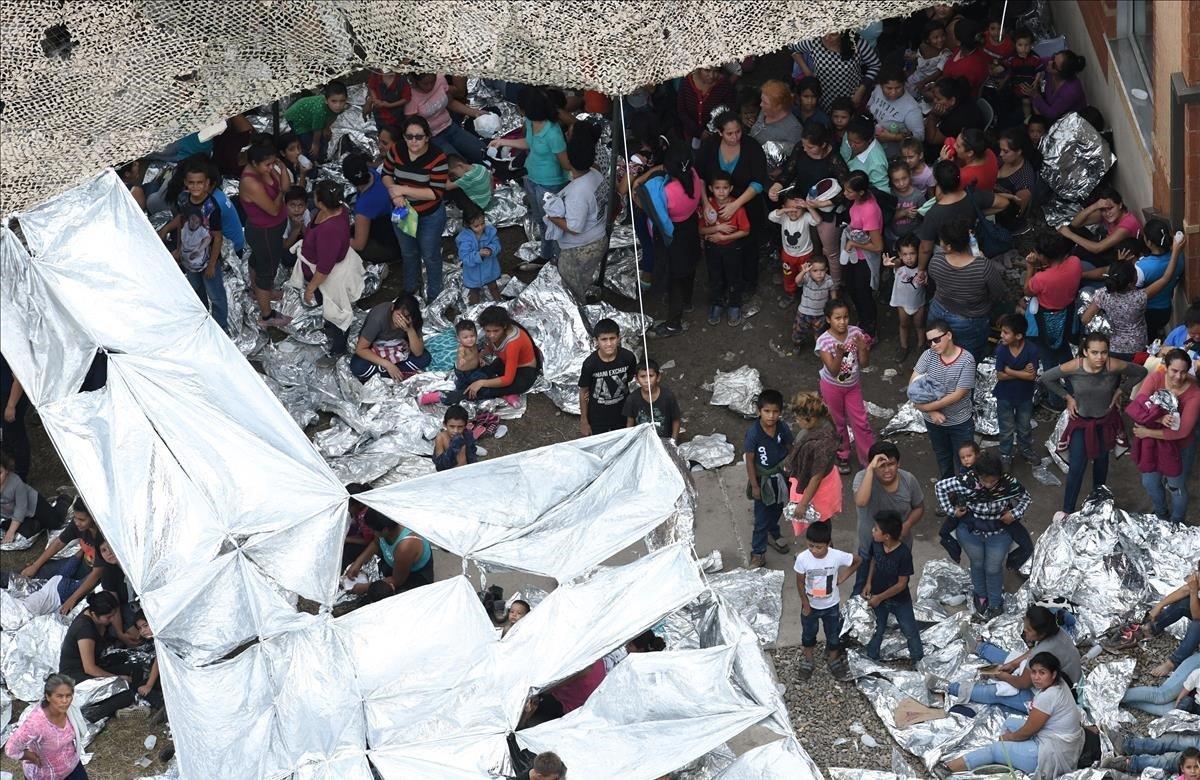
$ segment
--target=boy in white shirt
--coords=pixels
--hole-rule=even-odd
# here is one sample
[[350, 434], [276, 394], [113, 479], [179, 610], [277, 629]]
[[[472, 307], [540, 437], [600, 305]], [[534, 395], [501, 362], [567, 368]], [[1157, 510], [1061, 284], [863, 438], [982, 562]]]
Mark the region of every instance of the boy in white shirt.
[[790, 298], [795, 296], [799, 277], [812, 255], [811, 229], [821, 222], [820, 214], [802, 196], [788, 196], [782, 208], [771, 211], [768, 216], [769, 220], [781, 225], [782, 235], [781, 255], [784, 293]]
[[799, 667], [799, 677], [804, 681], [812, 676], [814, 652], [819, 625], [823, 624], [826, 642], [827, 662], [834, 678], [842, 679], [849, 672], [841, 650], [839, 638], [842, 626], [839, 586], [853, 575], [862, 562], [858, 555], [831, 548], [831, 526], [829, 522], [811, 523], [805, 533], [809, 549], [798, 555], [795, 563], [796, 583], [802, 602], [802, 636], [803, 658]]

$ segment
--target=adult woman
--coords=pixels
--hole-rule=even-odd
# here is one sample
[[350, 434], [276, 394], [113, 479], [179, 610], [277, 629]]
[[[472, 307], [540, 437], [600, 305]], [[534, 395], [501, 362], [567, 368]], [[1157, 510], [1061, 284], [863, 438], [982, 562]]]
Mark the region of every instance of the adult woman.
[[1033, 317], [1037, 327], [1036, 343], [1038, 347], [1041, 366], [1044, 370], [1071, 360], [1072, 327], [1074, 316], [1074, 305], [1081, 281], [1082, 265], [1078, 257], [1070, 254], [1071, 244], [1064, 236], [1043, 233], [1037, 236], [1034, 250], [1026, 258], [1024, 290], [1027, 295], [1037, 296], [1037, 307]]
[[1038, 178], [1035, 166], [1038, 161], [1038, 154], [1029, 138], [1027, 130], [1019, 125], [1005, 129], [1000, 135], [999, 144], [1000, 165], [996, 175], [996, 189], [1015, 196], [1017, 203], [996, 218], [1008, 227], [1013, 227], [1024, 222], [1023, 218], [1031, 203], [1038, 184]]
[[[1070, 634], [1060, 625], [1059, 615], [1042, 606], [1035, 605], [1028, 608], [1024, 617], [1022, 635], [1030, 650], [1009, 660], [1010, 653], [999, 646], [973, 638], [968, 639], [968, 651], [981, 656], [991, 664], [998, 665], [996, 671], [988, 676], [989, 682], [949, 683], [947, 693], [962, 700], [985, 704], [996, 704], [1021, 713], [1027, 712], [1029, 703], [1034, 699], [1035, 693], [1029, 661], [1040, 653], [1051, 653], [1072, 680], [1081, 674], [1081, 657]], [[927, 675], [927, 683], [936, 684], [936, 680]]]
[[37, 780], [87, 780], [88, 776], [81, 761], [82, 743], [69, 716], [70, 707], [74, 697], [75, 682], [64, 674], [51, 674], [45, 678], [42, 701], [24, 719], [8, 739], [4, 749], [8, 756], [21, 762], [25, 777]]
[[868, 93], [869, 87], [879, 73], [880, 61], [874, 46], [859, 37], [852, 41], [849, 32], [836, 32], [794, 44], [792, 56], [804, 76], [817, 76], [823, 87], [822, 107], [828, 114], [833, 100], [840, 97], [850, 97], [856, 105], [862, 105]]
[[1129, 688], [1123, 696], [1121, 704], [1158, 716], [1165, 715], [1177, 706], [1185, 682], [1200, 666], [1200, 653], [1193, 650], [1192, 654], [1182, 658], [1159, 686], [1138, 686]]
[[353, 592], [363, 594], [382, 585], [383, 595], [392, 595], [431, 583], [435, 580], [431, 545], [427, 540], [373, 509], [368, 509], [364, 516], [364, 524], [374, 532], [374, 537], [346, 571], [346, 577], [354, 579], [368, 560], [377, 554], [381, 558], [379, 569], [383, 581], [374, 583], [356, 585]]
[[[558, 193], [570, 180], [571, 165], [566, 153], [567, 145], [562, 129], [554, 120], [555, 108], [544, 91], [534, 87], [525, 87], [518, 96], [518, 107], [523, 114], [524, 137], [517, 139], [495, 138], [488, 145], [494, 148], [508, 147], [527, 151], [523, 185], [533, 222], [544, 231], [544, 201], [546, 193]], [[558, 255], [558, 245], [554, 240], [543, 238], [539, 251], [539, 261], [549, 262]]]
[[[1176, 677], [1180, 683], [1191, 671], [1182, 671], [1185, 666], [1196, 668], [1200, 663], [1196, 658], [1200, 642], [1200, 563], [1197, 569], [1193, 569], [1186, 577], [1184, 584], [1164, 597], [1150, 609], [1144, 622], [1139, 626], [1126, 629], [1107, 646], [1114, 650], [1130, 649], [1143, 640], [1160, 634], [1180, 619], [1187, 618], [1188, 622], [1185, 636], [1172, 654], [1149, 673], [1155, 677]], [[1174, 699], [1166, 698], [1165, 691], [1157, 694], [1164, 697], [1160, 702], [1149, 696], [1143, 699], [1155, 703], [1168, 703]]]
[[[432, 143], [447, 154], [458, 154], [473, 164], [484, 162], [485, 154], [483, 141], [453, 120], [449, 112], [469, 117], [480, 117], [483, 111], [464, 104], [450, 94], [450, 86], [444, 73], [415, 73], [410, 75], [411, 97], [404, 111], [426, 120]], [[404, 129], [408, 133], [407, 124]]]
[[1018, 86], [1021, 93], [1030, 98], [1034, 112], [1043, 116], [1053, 122], [1069, 112], [1078, 112], [1088, 105], [1082, 82], [1077, 75], [1086, 67], [1086, 60], [1068, 49], [1055, 54], [1047, 65], [1046, 71], [1050, 76], [1049, 80], [1044, 79], [1044, 73], [1038, 73], [1032, 84]]
[[59, 660], [59, 672], [79, 681], [105, 677], [123, 677], [130, 687], [99, 702], [93, 702], [83, 709], [83, 715], [89, 722], [96, 722], [135, 702], [134, 689], [157, 706], [162, 707], [161, 692], [153, 680], [147, 680], [145, 672], [138, 664], [106, 662], [106, 667], [99, 666], [99, 659], [106, 643], [105, 635], [119, 609], [118, 600], [111, 592], [101, 592], [88, 594], [86, 601], [88, 606], [73, 620], [64, 637]]
[[1058, 658], [1048, 651], [1033, 656], [1029, 663], [1030, 675], [1035, 693], [1026, 719], [1013, 715], [1006, 718], [1004, 731], [997, 742], [974, 750], [940, 765], [943, 772], [967, 772], [989, 764], [1008, 765], [1031, 776], [1036, 780], [1051, 780], [1076, 769], [1085, 741], [1080, 713], [1072, 691], [1073, 680], [1064, 673]]
[[865, 171], [852, 171], [844, 182], [843, 193], [850, 204], [849, 213], [850, 219], [840, 258], [843, 282], [855, 306], [859, 327], [874, 338], [876, 325], [875, 304], [872, 291], [879, 286], [880, 254], [883, 249], [883, 221], [882, 212], [871, 191], [869, 177]]
[[1147, 300], [1155, 296], [1173, 282], [1175, 268], [1184, 245], [1183, 240], [1176, 240], [1172, 249], [1171, 257], [1162, 276], [1143, 288], [1136, 288], [1137, 270], [1132, 262], [1121, 262], [1109, 267], [1104, 289], [1096, 291], [1089, 306], [1080, 317], [1085, 326], [1102, 309], [1108, 317], [1112, 328], [1112, 351], [1115, 356], [1125, 360], [1131, 360], [1134, 354], [1146, 350], [1147, 332], [1145, 317]]
[[397, 382], [409, 375], [423, 371], [431, 364], [432, 357], [424, 348], [422, 333], [423, 320], [419, 303], [411, 293], [402, 293], [394, 301], [380, 303], [370, 309], [357, 339], [355, 352], [350, 361], [350, 370], [360, 381], [365, 382], [372, 377], [385, 373]]
[[[1146, 377], [1146, 368], [1109, 356], [1109, 338], [1101, 333], [1090, 333], [1083, 337], [1080, 357], [1043, 372], [1038, 381], [1049, 391], [1065, 400], [1070, 419], [1063, 436], [1068, 454], [1068, 472], [1062, 511], [1069, 513], [1074, 512], [1088, 462], [1092, 463], [1093, 489], [1106, 483], [1109, 455], [1122, 428], [1119, 400], [1123, 382], [1131, 385]], [[1064, 378], [1070, 378], [1071, 388], [1069, 394], [1063, 383]]]
[[978, 98], [983, 84], [988, 78], [991, 59], [981, 45], [979, 39], [980, 27], [978, 23], [969, 19], [963, 19], [957, 25], [955, 32], [959, 45], [946, 60], [942, 68], [943, 78], [964, 78], [969, 86], [970, 98]]
[[[651, 331], [657, 337], [669, 337], [682, 334], [682, 317], [684, 310], [690, 307], [694, 285], [696, 264], [701, 252], [697, 210], [703, 196], [703, 183], [693, 163], [690, 149], [681, 143], [675, 143], [667, 151], [663, 171], [666, 176], [655, 176], [654, 168], [640, 178], [639, 184], [644, 184], [643, 204], [655, 225], [656, 283], [667, 282], [668, 310], [666, 319]], [[735, 125], [740, 136], [740, 124]]]
[[347, 329], [353, 320], [354, 303], [362, 293], [363, 279], [361, 259], [351, 250], [348, 212], [343, 203], [341, 186], [329, 179], [318, 183], [314, 191], [317, 213], [304, 235], [296, 268], [293, 274], [293, 283], [299, 286], [301, 275], [304, 281], [303, 302], [310, 306], [319, 304], [323, 306], [324, 327], [329, 353], [336, 356], [345, 354], [347, 346]]
[[883, 70], [878, 83], [872, 91], [867, 103], [867, 109], [877, 122], [875, 137], [882, 145], [889, 159], [900, 156], [900, 143], [911, 136], [924, 141], [925, 133], [924, 119], [919, 104], [905, 89], [905, 75], [899, 68], [888, 67]]
[[[999, 165], [994, 152], [989, 148], [987, 138], [982, 130], [968, 127], [955, 137], [953, 158], [960, 168], [960, 182], [963, 187], [974, 185], [978, 190], [995, 190]], [[948, 147], [943, 147], [942, 158], [946, 160], [950, 153]]]
[[592, 167], [595, 160], [596, 135], [591, 125], [585, 122], [577, 122], [567, 143], [567, 154], [572, 168], [571, 181], [559, 192], [565, 208], [563, 216], [546, 216], [547, 220], [555, 225], [562, 233], [558, 241], [560, 252], [558, 267], [564, 283], [579, 303], [583, 303], [588, 290], [594, 282], [606, 249], [604, 214], [600, 209], [596, 194], [604, 180], [604, 176]]
[[284, 327], [292, 319], [272, 309], [272, 301], [281, 300], [282, 294], [274, 290], [275, 277], [284, 255], [283, 234], [288, 218], [284, 198], [292, 180], [285, 166], [279, 163], [275, 147], [269, 142], [261, 142], [251, 147], [247, 154], [247, 162], [240, 179], [240, 201], [246, 215], [244, 235], [251, 252], [250, 263], [253, 274], [252, 288], [260, 311], [260, 327]]
[[968, 128], [982, 129], [986, 123], [983, 115], [970, 92], [970, 87], [965, 79], [944, 77], [934, 83], [933, 94], [933, 109], [925, 118], [925, 142], [928, 158], [939, 155], [941, 148], [947, 137], [955, 137]]
[[791, 400], [790, 407], [795, 417], [797, 427], [805, 432], [797, 436], [784, 464], [785, 471], [794, 477], [795, 491], [799, 496], [793, 521], [793, 530], [799, 540], [807, 523], [806, 517], [811, 506], [822, 519], [828, 521], [842, 510], [842, 483], [840, 471], [837, 467], [838, 451], [842, 444], [838, 431], [834, 427], [828, 407], [820, 395], [813, 392], [799, 392]]
[[477, 322], [484, 332], [485, 338], [481, 351], [484, 362], [483, 371], [489, 374], [489, 378], [475, 381], [462, 393], [450, 392], [444, 395], [444, 404], [451, 405], [458, 403], [465, 396], [476, 401], [492, 398], [504, 398], [514, 407], [519, 401], [519, 397], [533, 386], [541, 369], [541, 355], [526, 329], [511, 319], [508, 311], [498, 306], [489, 306], [477, 317]]
[[[849, 174], [848, 166], [831, 143], [831, 133], [827, 127], [814, 123], [808, 123], [802, 133], [801, 144], [794, 149], [785, 164], [783, 181], [801, 195], [807, 195], [812, 187], [823, 180], [844, 180]], [[817, 200], [812, 204], [820, 209], [821, 221], [816, 228], [822, 249], [835, 282], [840, 282], [841, 276], [839, 232], [836, 224], [835, 200]], [[777, 202], [785, 184], [777, 183], [771, 186], [768, 195], [770, 201]], [[835, 197], [837, 202], [841, 200], [839, 185], [839, 193]]]
[[[1128, 211], [1119, 192], [1109, 187], [1103, 187], [1096, 193], [1094, 202], [1087, 206], [1075, 215], [1070, 224], [1060, 227], [1058, 232], [1073, 241], [1080, 248], [1078, 253], [1082, 260], [1098, 265], [1106, 265], [1115, 255], [1117, 247], [1129, 238], [1138, 238], [1141, 233], [1141, 223], [1135, 215]], [[1080, 227], [1100, 223], [1105, 231], [1104, 237], [1097, 242], [1078, 233]]]
[[430, 142], [432, 134], [429, 123], [422, 116], [410, 116], [403, 127], [403, 142], [394, 145], [385, 161], [382, 179], [394, 206], [414, 209], [418, 218], [416, 235], [412, 236], [396, 227], [395, 233], [399, 243], [404, 267], [404, 289], [415, 294], [420, 288], [421, 265], [424, 264], [426, 280], [426, 301], [433, 301], [442, 290], [442, 265], [441, 238], [446, 224], [446, 214], [443, 202], [448, 178], [447, 156]]
[[343, 159], [343, 174], [356, 191], [353, 210], [351, 246], [364, 261], [372, 263], [392, 262], [400, 258], [399, 243], [391, 221], [392, 202], [380, 173], [372, 169], [371, 162], [364, 153], [352, 153]]
[[721, 219], [730, 220], [740, 207], [744, 207], [751, 224], [751, 240], [743, 242], [743, 301], [755, 291], [758, 274], [758, 248], [765, 238], [766, 215], [761, 196], [768, 180], [765, 155], [757, 142], [743, 134], [741, 122], [733, 112], [724, 112], [713, 121], [718, 135], [708, 139], [702, 144], [696, 160], [700, 176], [706, 179], [709, 173], [722, 170], [730, 175], [733, 183], [733, 200], [721, 209]]
[[789, 151], [799, 142], [803, 129], [801, 123], [791, 112], [793, 101], [792, 93], [786, 84], [777, 80], [769, 80], [761, 87], [760, 110], [751, 131], [751, 136], [762, 145], [771, 141], [784, 145]]
[[[1140, 387], [1138, 394], [1125, 409], [1134, 422], [1132, 454], [1142, 478], [1142, 483], [1158, 516], [1182, 524], [1185, 518], [1188, 499], [1187, 485], [1196, 449], [1196, 425], [1200, 410], [1200, 389], [1195, 378], [1189, 375], [1191, 360], [1187, 352], [1181, 349], [1173, 349], [1163, 358], [1164, 371], [1151, 373]], [[1153, 400], [1153, 396], [1163, 390], [1175, 398], [1177, 411], [1167, 412]]]
[[720, 68], [702, 67], [694, 70], [685, 77], [678, 90], [676, 102], [676, 108], [684, 139], [694, 149], [698, 149], [702, 140], [708, 135], [706, 129], [714, 109], [723, 106], [727, 109], [732, 109], [735, 98], [735, 90], [734, 86]]
[[938, 234], [941, 248], [933, 253], [927, 268], [928, 277], [934, 281], [935, 289], [928, 316], [932, 320], [944, 320], [952, 326], [958, 344], [972, 353], [977, 362], [985, 356], [991, 309], [1004, 298], [1006, 290], [997, 265], [986, 257], [976, 256], [971, 252], [970, 242], [972, 223], [965, 220], [955, 220], [943, 225]]

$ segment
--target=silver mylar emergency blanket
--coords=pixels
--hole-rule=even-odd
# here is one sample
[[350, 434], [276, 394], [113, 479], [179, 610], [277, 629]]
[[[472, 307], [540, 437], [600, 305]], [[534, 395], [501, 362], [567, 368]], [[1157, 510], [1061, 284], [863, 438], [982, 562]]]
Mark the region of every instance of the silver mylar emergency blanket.
[[[67, 468], [141, 598], [152, 626], [182, 777], [495, 778], [509, 771], [505, 738], [516, 727], [527, 693], [555, 685], [707, 592], [688, 542], [664, 545], [623, 566], [594, 569], [595, 563], [691, 513], [685, 477], [649, 425], [572, 442], [383, 487], [357, 497], [477, 563], [555, 576], [562, 583], [501, 641], [468, 580], [461, 575], [331, 618], [339, 582], [338, 555], [347, 526], [346, 493], [311, 441], [204, 310], [115, 174], [107, 173], [17, 218], [34, 257], [4, 228], [0, 258], [0, 347], [28, 391]], [[699, 647], [717, 661], [691, 666], [687, 685], [721, 692], [712, 709], [699, 708], [666, 683], [631, 709], [599, 698], [587, 714], [604, 739], [588, 738], [592, 752], [633, 766], [627, 777], [651, 779], [700, 758], [745, 725], [758, 723], [784, 736], [791, 733], [786, 707], [753, 629], [717, 595], [707, 594], [713, 605], [693, 627]], [[108, 353], [108, 379], [102, 389], [78, 394], [82, 373], [97, 347]], [[61, 642], [59, 624], [33, 617], [14, 631], [52, 631], [27, 658], [31, 667]], [[657, 747], [655, 771], [644, 765], [621, 726], [635, 722]], [[614, 680], [638, 680], [647, 662], [636, 661]], [[296, 610], [301, 596], [320, 607], [316, 615]], [[322, 443], [333, 451], [344, 446], [336, 434]], [[347, 420], [370, 430], [371, 418]]]
[[1096, 129], [1078, 113], [1071, 112], [1056, 120], [1038, 146], [1044, 161], [1039, 173], [1056, 196], [1045, 208], [1045, 221], [1053, 228], [1071, 220], [1114, 162], [1114, 157], [1108, 144]]

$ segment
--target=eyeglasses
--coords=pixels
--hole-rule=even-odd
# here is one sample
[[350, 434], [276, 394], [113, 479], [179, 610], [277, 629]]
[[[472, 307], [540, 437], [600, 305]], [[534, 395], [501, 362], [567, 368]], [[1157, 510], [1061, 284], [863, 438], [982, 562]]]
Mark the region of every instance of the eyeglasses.
[[404, 137], [406, 140], [415, 141], [423, 140], [427, 138], [427, 136], [423, 134], [404, 134]]
[[936, 345], [949, 334], [948, 333], [944, 333], [937, 336], [928, 338], [927, 341], [930, 345]]

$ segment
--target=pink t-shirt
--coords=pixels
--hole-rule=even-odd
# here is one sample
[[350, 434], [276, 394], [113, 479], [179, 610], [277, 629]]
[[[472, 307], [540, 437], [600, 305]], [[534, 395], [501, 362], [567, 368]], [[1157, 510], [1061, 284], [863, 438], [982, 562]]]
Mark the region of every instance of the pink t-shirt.
[[447, 107], [449, 99], [449, 87], [444, 74], [438, 73], [433, 87], [428, 93], [422, 92], [414, 87], [411, 92], [411, 98], [406, 108], [408, 115], [417, 114], [427, 119], [430, 125], [431, 132], [436, 135], [447, 129], [452, 121]]
[[1028, 285], [1030, 292], [1037, 296], [1040, 309], [1055, 311], [1069, 308], [1074, 302], [1081, 283], [1082, 266], [1079, 258], [1072, 255], [1056, 265], [1036, 273], [1029, 279]]
[[595, 662], [581, 675], [552, 689], [550, 693], [559, 701], [563, 708], [564, 715], [582, 706], [603, 681], [606, 675], [606, 669], [602, 659]]
[[696, 213], [704, 194], [704, 185], [698, 173], [693, 169], [692, 195], [689, 196], [678, 181], [673, 180], [664, 186], [664, 194], [666, 201], [668, 216], [674, 224], [683, 222]]
[[50, 722], [41, 706], [34, 704], [34, 710], [16, 730], [5, 745], [5, 751], [9, 757], [19, 760], [25, 750], [30, 749], [41, 757], [43, 766], [38, 767], [27, 763], [22, 765], [27, 780], [54, 780], [67, 777], [81, 761], [76, 742], [76, 733], [69, 719], [62, 729]]
[[[850, 220], [849, 224], [850, 230], [860, 230], [865, 232], [883, 229], [883, 219], [881, 210], [877, 202], [872, 198], [854, 202], [849, 209]], [[862, 249], [857, 249], [856, 252], [859, 259], [864, 259], [866, 255]]]
[[1139, 220], [1133, 213], [1127, 211], [1114, 223], [1103, 220], [1107, 233], [1111, 233], [1118, 228], [1125, 228], [1129, 233], [1131, 237], [1136, 238], [1140, 237], [1142, 226]]

